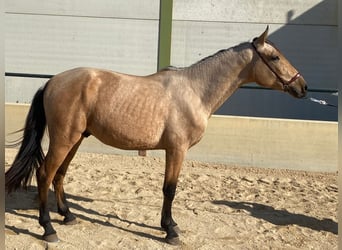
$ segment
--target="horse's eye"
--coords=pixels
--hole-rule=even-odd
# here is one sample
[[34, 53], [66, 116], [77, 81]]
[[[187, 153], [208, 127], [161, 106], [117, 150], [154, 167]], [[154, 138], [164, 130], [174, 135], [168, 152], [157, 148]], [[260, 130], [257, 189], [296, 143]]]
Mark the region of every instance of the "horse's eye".
[[272, 56], [271, 59], [273, 61], [279, 61], [280, 60], [279, 56]]

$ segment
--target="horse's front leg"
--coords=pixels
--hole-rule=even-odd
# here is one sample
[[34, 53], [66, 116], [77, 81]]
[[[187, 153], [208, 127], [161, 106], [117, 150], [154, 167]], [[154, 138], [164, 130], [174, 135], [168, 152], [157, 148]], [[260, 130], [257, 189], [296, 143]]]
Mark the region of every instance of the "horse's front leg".
[[165, 176], [163, 188], [164, 199], [163, 204], [161, 219], [161, 224], [162, 228], [166, 231], [167, 235], [166, 237], [166, 241], [171, 244], [176, 245], [180, 244], [179, 236], [178, 234], [180, 231], [178, 227], [176, 222], [172, 219], [172, 203], [174, 199], [176, 190], [177, 182], [180, 171], [185, 154], [185, 150], [174, 149], [176, 150], [166, 150], [166, 163]]

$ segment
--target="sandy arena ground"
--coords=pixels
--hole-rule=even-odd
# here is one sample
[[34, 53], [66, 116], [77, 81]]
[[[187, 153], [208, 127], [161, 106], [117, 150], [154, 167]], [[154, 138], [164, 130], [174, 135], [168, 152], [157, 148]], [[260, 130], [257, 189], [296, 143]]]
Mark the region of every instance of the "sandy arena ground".
[[[41, 240], [42, 228], [38, 225], [37, 192], [34, 182], [27, 192], [23, 191], [13, 193], [6, 197], [5, 231], [6, 249], [90, 249], [243, 249], [337, 249], [337, 206], [338, 202], [337, 173], [316, 173], [299, 171], [247, 168], [217, 164], [209, 164], [189, 161], [184, 163], [173, 208], [174, 217], [182, 231], [181, 246], [170, 246], [164, 242], [165, 233], [160, 230], [160, 214], [162, 202], [162, 194], [161, 190], [164, 173], [164, 159], [149, 157], [137, 157], [84, 153], [79, 152], [71, 164], [65, 182], [65, 187], [72, 212], [78, 217], [78, 224], [70, 226], [62, 225], [62, 219], [56, 212], [53, 193], [51, 191], [51, 219], [60, 239], [60, 243], [47, 243]], [[11, 163], [16, 153], [15, 149], [6, 149], [6, 169]]]

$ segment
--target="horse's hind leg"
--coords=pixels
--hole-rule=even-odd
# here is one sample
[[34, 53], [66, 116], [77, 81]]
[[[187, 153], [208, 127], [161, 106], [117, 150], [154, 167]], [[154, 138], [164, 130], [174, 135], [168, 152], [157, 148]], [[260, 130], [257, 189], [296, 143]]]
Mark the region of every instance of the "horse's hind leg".
[[56, 196], [58, 211], [60, 215], [64, 216], [64, 223], [68, 225], [71, 225], [76, 223], [76, 217], [70, 212], [69, 207], [67, 203], [63, 186], [63, 181], [69, 165], [74, 156], [78, 149], [83, 139], [83, 136], [73, 147], [59, 168], [54, 178], [53, 183]]
[[37, 178], [39, 199], [40, 203], [39, 214], [39, 224], [44, 228], [44, 232], [43, 239], [49, 242], [54, 242], [58, 241], [58, 238], [56, 232], [53, 228], [51, 222], [48, 205], [48, 196], [49, 188], [54, 178], [59, 167], [61, 166], [72, 147], [73, 146], [62, 145], [52, 144], [50, 140], [49, 149], [45, 159], [42, 165], [38, 168], [37, 173]]

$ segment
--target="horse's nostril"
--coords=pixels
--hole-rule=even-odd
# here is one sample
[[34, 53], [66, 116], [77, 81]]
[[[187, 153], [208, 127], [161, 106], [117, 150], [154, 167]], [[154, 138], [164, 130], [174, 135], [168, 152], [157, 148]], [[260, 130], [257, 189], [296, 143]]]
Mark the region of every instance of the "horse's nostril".
[[304, 87], [305, 92], [306, 90], [307, 92], [307, 88], [308, 88], [306, 84]]

